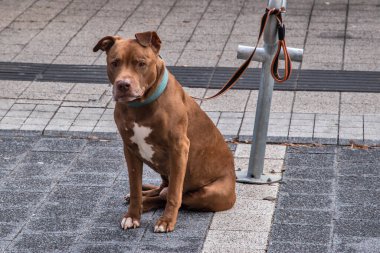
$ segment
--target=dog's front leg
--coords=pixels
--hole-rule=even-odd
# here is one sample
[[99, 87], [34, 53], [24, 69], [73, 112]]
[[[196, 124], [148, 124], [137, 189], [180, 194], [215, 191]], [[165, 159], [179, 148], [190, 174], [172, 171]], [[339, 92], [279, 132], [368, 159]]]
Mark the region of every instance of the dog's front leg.
[[130, 189], [130, 200], [128, 212], [124, 216], [121, 223], [121, 228], [126, 229], [135, 228], [140, 226], [140, 221], [142, 210], [142, 172], [143, 164], [141, 160], [140, 160], [134, 155], [130, 152], [126, 146], [124, 146], [124, 152], [127, 164], [128, 170]]
[[186, 171], [188, 157], [190, 141], [186, 136], [182, 136], [175, 139], [171, 147], [170, 152], [170, 169], [169, 182], [167, 194], [166, 199], [167, 200], [164, 212], [162, 216], [157, 220], [154, 230], [156, 232], [169, 232], [173, 231], [177, 220], [178, 213], [178, 209], [180, 208], [182, 201], [183, 188]]

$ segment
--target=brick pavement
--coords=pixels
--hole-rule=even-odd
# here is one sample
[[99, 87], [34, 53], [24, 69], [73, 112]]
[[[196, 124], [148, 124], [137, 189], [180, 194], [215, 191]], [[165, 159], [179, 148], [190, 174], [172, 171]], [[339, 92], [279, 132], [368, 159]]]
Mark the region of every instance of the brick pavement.
[[[111, 88], [104, 84], [26, 82], [22, 81], [3, 81], [3, 98], [0, 98], [0, 129], [10, 133], [22, 132], [34, 135], [44, 135], [87, 136], [93, 134], [101, 136], [107, 136], [116, 134], [116, 128], [113, 121], [113, 113], [114, 103], [111, 96]], [[268, 133], [268, 140], [275, 143], [288, 142], [304, 143], [315, 142], [326, 144], [340, 144], [347, 145], [351, 139], [358, 143], [373, 144], [380, 144], [380, 103], [380, 94], [373, 93], [328, 92], [280, 91], [274, 91]], [[252, 135], [254, 122], [258, 91], [240, 90], [231, 90], [222, 97], [209, 101], [200, 102], [201, 108], [205, 110], [224, 135], [230, 139], [250, 140]], [[190, 95], [203, 97], [214, 94], [217, 90], [200, 88], [185, 88]], [[6, 86], [13, 85], [10, 90]]]
[[380, 149], [361, 150], [344, 147], [328, 146], [318, 147], [288, 148], [287, 154], [285, 158], [284, 177], [283, 183], [280, 188], [270, 239], [269, 252], [358, 252], [378, 252], [380, 248], [379, 195], [380, 184], [379, 179], [380, 168], [378, 162], [380, 155]]
[[[1, 141], [0, 207], [0, 250], [7, 248], [6, 252], [148, 252], [166, 251], [198, 252], [202, 249], [203, 241], [212, 217], [212, 213], [200, 213], [181, 210], [175, 232], [168, 234], [153, 234], [154, 221], [162, 214], [162, 210], [142, 214], [142, 228], [130, 231], [124, 231], [118, 227], [123, 214], [127, 209], [122, 196], [128, 192], [129, 186], [123, 155], [121, 140], [96, 140], [61, 138], [29, 137], [0, 137]], [[158, 184], [160, 176], [145, 168], [144, 175], [145, 182]]]
[[[62, 0], [53, 2], [28, 0], [21, 3], [7, 0], [1, 2], [0, 37], [0, 46], [8, 50], [0, 52], [0, 61], [78, 64], [105, 64], [104, 57], [91, 52], [92, 46], [104, 35], [118, 34], [127, 37], [132, 37], [137, 32], [148, 30], [157, 30], [164, 44], [161, 54], [170, 66], [237, 66], [241, 61], [236, 59], [237, 44], [251, 45], [257, 35], [260, 17], [266, 5], [265, 1], [249, 0], [226, 1], [222, 0], [202, 0], [189, 2], [185, 0], [161, 0], [159, 5], [153, 0], [130, 0], [127, 5], [120, 0]], [[288, 46], [304, 48], [305, 52], [302, 64], [295, 66], [304, 69], [323, 69], [380, 71], [379, 42], [380, 35], [375, 32], [379, 25], [377, 17], [379, 9], [378, 0], [337, 0], [331, 1], [309, 0], [294, 0], [288, 2], [287, 28]], [[253, 63], [251, 67], [257, 67], [259, 63]]]

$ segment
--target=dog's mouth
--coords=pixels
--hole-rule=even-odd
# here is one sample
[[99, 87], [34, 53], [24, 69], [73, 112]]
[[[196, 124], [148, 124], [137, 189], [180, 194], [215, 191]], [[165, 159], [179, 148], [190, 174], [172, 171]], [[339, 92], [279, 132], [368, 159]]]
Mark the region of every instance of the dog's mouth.
[[130, 102], [135, 101], [141, 99], [141, 96], [132, 96], [126, 95], [123, 95], [119, 96], [114, 96], [114, 101], [119, 102]]
[[140, 92], [131, 90], [124, 92], [119, 92], [114, 89], [113, 90], [113, 97], [114, 101], [119, 102], [130, 102], [138, 100], [142, 98], [143, 94], [143, 92]]

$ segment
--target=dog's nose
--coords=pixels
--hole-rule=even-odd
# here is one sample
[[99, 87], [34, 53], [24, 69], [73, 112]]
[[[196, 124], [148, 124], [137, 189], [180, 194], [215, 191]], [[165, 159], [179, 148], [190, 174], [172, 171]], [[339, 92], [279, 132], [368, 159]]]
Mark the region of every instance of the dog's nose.
[[131, 85], [129, 80], [119, 80], [115, 82], [116, 87], [118, 91], [123, 92], [128, 91]]

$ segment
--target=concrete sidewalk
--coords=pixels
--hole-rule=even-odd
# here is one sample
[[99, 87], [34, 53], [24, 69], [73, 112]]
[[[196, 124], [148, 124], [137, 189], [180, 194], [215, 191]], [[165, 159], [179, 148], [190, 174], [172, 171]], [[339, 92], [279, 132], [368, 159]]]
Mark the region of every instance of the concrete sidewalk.
[[[345, 147], [352, 139], [356, 144], [375, 145], [380, 144], [380, 93], [338, 92], [274, 91], [268, 139], [273, 145], [268, 145], [265, 166], [265, 173], [284, 173], [284, 183], [267, 186], [237, 185], [238, 202], [232, 210], [214, 214], [181, 211], [176, 232], [166, 235], [152, 234], [152, 225], [162, 210], [144, 215], [143, 228], [133, 231], [123, 231], [118, 227], [121, 215], [128, 209], [123, 204], [122, 196], [128, 192], [128, 181], [121, 146], [113, 120], [113, 103], [109, 86], [105, 84], [0, 80], [0, 252], [261, 252], [379, 252], [379, 167], [376, 162], [379, 158], [379, 149], [355, 150]], [[102, 0], [90, 1], [64, 0], [54, 1], [36, 0], [16, 1], [6, 0], [0, 2], [0, 61], [57, 64], [105, 65], [105, 54], [94, 54], [91, 49], [102, 36], [116, 34], [133, 38], [134, 33], [149, 30], [157, 30], [163, 44], [161, 54], [169, 66], [238, 67], [242, 61], [235, 58], [238, 44], [252, 45], [257, 37], [259, 20], [265, 7], [265, 1], [251, 0], [202, 0], [196, 1], [174, 0], [155, 1], [151, 0]], [[305, 52], [303, 62], [294, 66], [299, 69], [371, 71], [376, 74], [380, 72], [379, 0], [339, 0], [329, 1], [307, 0], [289, 0], [286, 21], [288, 46], [303, 48]], [[247, 169], [252, 133], [258, 90], [232, 90], [220, 98], [199, 103], [228, 140], [235, 157], [236, 169]], [[189, 94], [199, 97], [214, 94], [215, 90], [204, 88], [185, 88]], [[144, 180], [158, 184], [157, 175], [145, 169]], [[286, 147], [292, 143], [306, 144], [300, 147]], [[259, 67], [258, 63], [252, 63], [251, 67]]]

